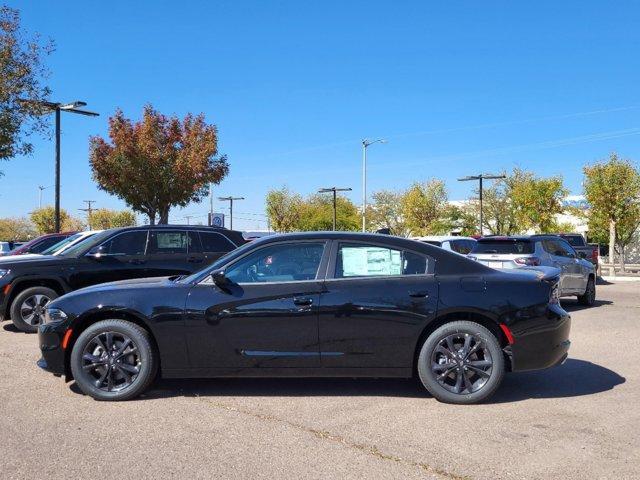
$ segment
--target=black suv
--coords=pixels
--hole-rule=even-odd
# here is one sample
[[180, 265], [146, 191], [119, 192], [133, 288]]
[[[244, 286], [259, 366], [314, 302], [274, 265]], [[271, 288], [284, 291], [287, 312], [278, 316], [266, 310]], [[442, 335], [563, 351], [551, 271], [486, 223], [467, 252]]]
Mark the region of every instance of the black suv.
[[94, 235], [57, 256], [45, 256], [36, 259], [30, 258], [3, 262], [0, 266], [0, 315], [6, 319], [10, 317], [17, 329], [27, 332], [35, 332], [43, 317], [46, 304], [61, 295], [77, 289], [101, 283], [136, 278], [169, 276], [189, 274], [206, 266], [221, 256], [246, 242], [240, 232], [221, 228], [193, 226], [160, 225], [111, 229]]

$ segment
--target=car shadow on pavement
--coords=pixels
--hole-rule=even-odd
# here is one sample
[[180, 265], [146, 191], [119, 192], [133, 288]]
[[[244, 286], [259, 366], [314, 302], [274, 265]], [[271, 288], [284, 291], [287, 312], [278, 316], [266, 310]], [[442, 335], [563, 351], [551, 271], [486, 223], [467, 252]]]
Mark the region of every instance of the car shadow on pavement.
[[512, 373], [506, 375], [502, 385], [496, 393], [489, 401], [489, 403], [498, 403], [513, 402], [533, 398], [558, 398], [584, 396], [598, 393], [610, 390], [626, 381], [624, 377], [609, 369], [585, 360], [573, 359], [568, 359], [563, 365], [545, 370], [532, 372]]
[[595, 303], [591, 306], [581, 305], [577, 300], [561, 299], [561, 305], [563, 309], [570, 313], [571, 312], [578, 311], [586, 309], [591, 309], [613, 304], [615, 302], [608, 300], [595, 300]]
[[[256, 397], [304, 397], [327, 396], [331, 397], [358, 396], [410, 398], [431, 398], [416, 379], [396, 379], [306, 378], [221, 378], [219, 379], [187, 379], [183, 380], [165, 379], [156, 382], [154, 387], [137, 399], [144, 400], [175, 397], [233, 397], [237, 396]], [[590, 395], [610, 390], [625, 382], [625, 378], [606, 368], [584, 360], [568, 359], [563, 365], [543, 371], [507, 374], [502, 385], [488, 403], [500, 403], [515, 402], [533, 398], [560, 398]], [[81, 394], [78, 387], [73, 383], [69, 386], [73, 392]]]

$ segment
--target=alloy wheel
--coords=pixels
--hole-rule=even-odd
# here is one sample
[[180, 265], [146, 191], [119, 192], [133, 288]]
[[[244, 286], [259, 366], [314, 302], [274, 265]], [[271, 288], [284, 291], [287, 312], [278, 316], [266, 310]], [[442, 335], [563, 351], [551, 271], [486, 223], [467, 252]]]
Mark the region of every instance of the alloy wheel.
[[43, 321], [47, 304], [52, 300], [48, 296], [41, 294], [36, 294], [26, 298], [22, 303], [20, 310], [21, 317], [24, 322], [32, 326], [40, 325]]
[[109, 331], [99, 333], [90, 340], [82, 351], [82, 370], [89, 378], [95, 387], [106, 392], [120, 392], [134, 383], [141, 369], [141, 358], [137, 346], [131, 338], [120, 332]]
[[462, 395], [476, 392], [483, 388], [493, 373], [493, 360], [490, 352], [486, 344], [479, 336], [467, 333], [455, 333], [443, 337], [438, 343], [431, 356], [431, 371], [437, 382], [444, 388], [453, 393]]

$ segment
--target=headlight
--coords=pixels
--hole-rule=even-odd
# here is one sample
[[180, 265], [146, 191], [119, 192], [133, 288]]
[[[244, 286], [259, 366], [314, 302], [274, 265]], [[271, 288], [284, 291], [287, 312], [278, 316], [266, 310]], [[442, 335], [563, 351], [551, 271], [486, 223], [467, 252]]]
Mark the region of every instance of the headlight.
[[54, 308], [48, 308], [45, 312], [43, 324], [47, 324], [60, 321], [63, 321], [67, 319], [67, 315], [62, 310]]
[[8, 274], [9, 272], [10, 274], [10, 270], [4, 269], [0, 269], [0, 278], [1, 278]]

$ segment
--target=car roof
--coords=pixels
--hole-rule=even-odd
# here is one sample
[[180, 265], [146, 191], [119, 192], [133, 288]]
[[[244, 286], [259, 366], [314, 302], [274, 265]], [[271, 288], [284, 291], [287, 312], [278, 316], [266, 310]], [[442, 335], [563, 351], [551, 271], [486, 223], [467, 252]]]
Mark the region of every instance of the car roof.
[[412, 240], [423, 241], [441, 241], [462, 240], [470, 240], [475, 241], [477, 240], [471, 237], [461, 236], [450, 235], [450, 236], [443, 235], [439, 236], [427, 236], [411, 237]]

